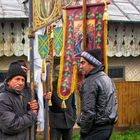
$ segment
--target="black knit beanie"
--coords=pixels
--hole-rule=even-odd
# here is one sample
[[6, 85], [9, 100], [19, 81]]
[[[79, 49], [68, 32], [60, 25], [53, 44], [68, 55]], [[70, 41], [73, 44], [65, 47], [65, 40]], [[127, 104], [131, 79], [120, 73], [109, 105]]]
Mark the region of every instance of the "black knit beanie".
[[22, 69], [21, 65], [17, 62], [12, 62], [9, 67], [6, 78], [6, 81], [8, 81], [14, 77], [17, 76], [22, 76], [26, 79], [25, 80], [27, 79], [27, 75], [25, 71]]
[[81, 57], [82, 57], [91, 64], [95, 65], [93, 66], [98, 66], [102, 64], [101, 61], [101, 49], [95, 49], [91, 50], [85, 51], [81, 53]]

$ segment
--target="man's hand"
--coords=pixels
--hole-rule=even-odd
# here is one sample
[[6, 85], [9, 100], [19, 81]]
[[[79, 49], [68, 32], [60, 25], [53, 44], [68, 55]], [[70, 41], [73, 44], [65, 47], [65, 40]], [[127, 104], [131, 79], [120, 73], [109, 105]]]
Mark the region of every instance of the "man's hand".
[[36, 100], [31, 100], [31, 102], [29, 102], [30, 108], [32, 111], [32, 112], [37, 113], [38, 111], [38, 104]]
[[51, 100], [52, 94], [52, 92], [47, 92], [49, 93], [44, 93], [43, 95], [46, 100]]

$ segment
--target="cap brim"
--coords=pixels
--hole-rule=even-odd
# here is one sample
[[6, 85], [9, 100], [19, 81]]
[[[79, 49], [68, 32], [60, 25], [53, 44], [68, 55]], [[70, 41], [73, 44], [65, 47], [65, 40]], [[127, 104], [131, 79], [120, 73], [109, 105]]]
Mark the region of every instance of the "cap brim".
[[75, 57], [81, 57], [81, 53], [77, 54], [76, 53]]

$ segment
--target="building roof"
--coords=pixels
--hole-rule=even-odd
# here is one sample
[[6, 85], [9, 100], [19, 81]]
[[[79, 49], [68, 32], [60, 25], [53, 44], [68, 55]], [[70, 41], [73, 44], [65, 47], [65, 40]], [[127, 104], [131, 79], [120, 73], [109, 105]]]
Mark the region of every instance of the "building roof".
[[24, 4], [24, 1], [22, 0], [0, 0], [0, 18], [28, 18], [28, 4]]
[[[128, 57], [129, 56], [135, 56], [135, 57], [140, 55], [140, 45], [139, 36], [140, 32], [139, 28], [140, 18], [140, 0], [110, 0], [112, 4], [109, 4], [109, 13], [110, 21], [119, 21], [117, 22], [113, 22], [111, 27], [110, 25], [109, 33], [108, 56], [112, 57], [113, 56], [121, 57], [122, 56]], [[28, 4], [29, 3], [25, 2], [29, 0], [0, 0], [0, 17], [1, 19], [6, 18], [10, 19], [11, 18], [18, 19], [25, 18], [23, 19], [28, 18]], [[11, 51], [10, 47], [6, 46], [9, 48], [4, 47], [0, 46], [0, 56], [4, 55], [9, 56], [14, 54], [17, 56], [23, 55], [23, 54], [23, 50], [18, 51], [18, 49], [15, 49], [15, 53]], [[129, 25], [123, 25], [128, 23], [127, 22], [131, 22], [129, 24], [136, 22], [134, 27]], [[12, 26], [6, 24], [7, 27], [5, 29], [9, 32], [7, 33], [11, 34], [8, 29]], [[2, 33], [2, 26], [0, 26], [0, 30]], [[25, 43], [21, 43], [21, 45], [25, 46]], [[3, 34], [1, 34], [1, 39], [3, 36]], [[19, 37], [19, 35], [17, 35], [17, 40]], [[9, 49], [10, 53], [6, 50]], [[123, 21], [124, 24], [122, 24]], [[125, 36], [126, 34], [127, 38]], [[25, 50], [27, 50], [26, 47]], [[26, 51], [24, 51], [24, 52], [28, 52]]]
[[140, 22], [140, 0], [110, 0], [111, 4], [109, 6], [109, 11], [108, 11], [109, 13], [110, 21], [119, 21], [134, 22]]
[[[109, 5], [109, 20], [112, 21], [119, 21], [136, 22], [140, 22], [140, 0], [108, 0], [112, 3], [110, 4]], [[0, 0], [0, 18], [28, 18], [28, 3], [25, 1], [29, 1], [27, 0]]]

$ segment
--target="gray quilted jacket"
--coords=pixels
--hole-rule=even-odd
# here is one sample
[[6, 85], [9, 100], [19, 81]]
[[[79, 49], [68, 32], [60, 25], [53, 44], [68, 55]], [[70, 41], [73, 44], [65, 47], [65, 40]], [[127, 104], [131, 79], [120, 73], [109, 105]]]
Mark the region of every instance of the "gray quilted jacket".
[[0, 93], [0, 140], [28, 140], [29, 138], [29, 128], [33, 125], [37, 118], [37, 114], [32, 113], [30, 109], [28, 109], [27, 104], [29, 100], [28, 97], [23, 96], [23, 101], [22, 103], [20, 97], [18, 93], [9, 89], [6, 86], [2, 93]]
[[109, 125], [113, 125], [116, 122], [117, 118], [117, 98], [115, 94], [115, 86], [112, 80], [103, 72], [105, 66], [101, 65], [98, 67], [97, 67], [85, 76], [85, 80], [83, 82], [82, 86], [80, 90], [81, 102], [81, 114], [77, 121], [77, 123], [80, 127], [81, 129], [81, 133], [87, 134], [93, 130], [91, 129], [93, 129], [97, 127]]

